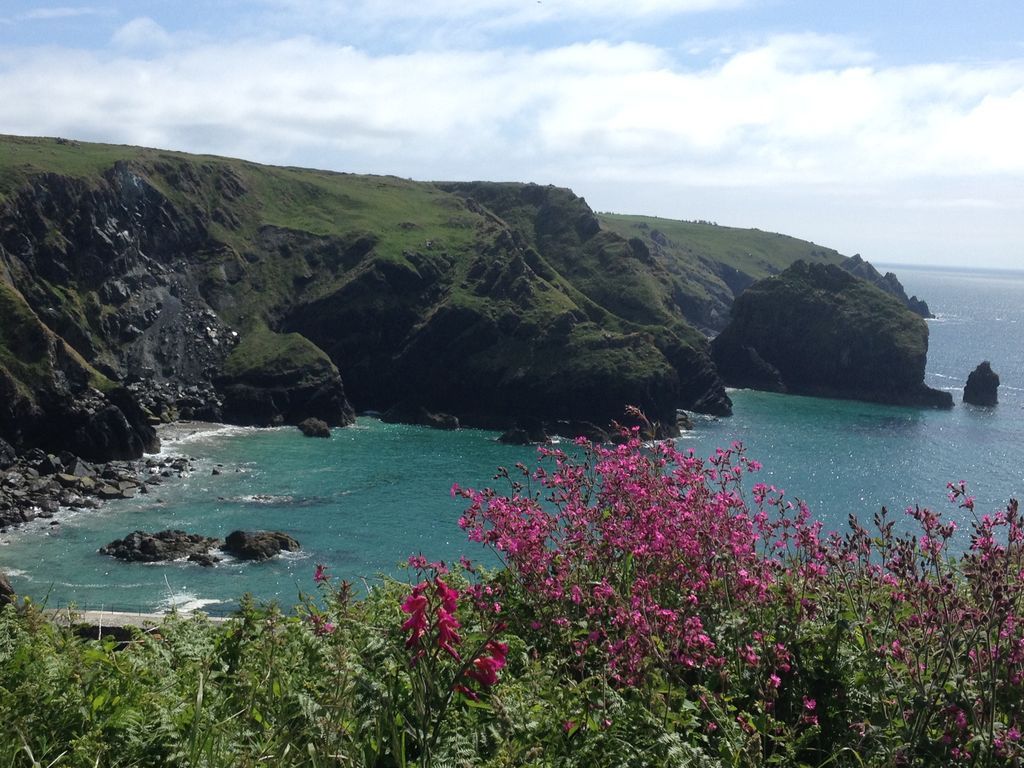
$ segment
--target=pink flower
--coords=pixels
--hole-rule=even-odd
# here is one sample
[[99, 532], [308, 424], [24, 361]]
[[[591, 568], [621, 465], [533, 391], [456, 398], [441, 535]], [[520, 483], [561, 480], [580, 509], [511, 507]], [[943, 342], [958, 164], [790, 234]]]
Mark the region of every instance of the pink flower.
[[455, 648], [463, 641], [457, 630], [461, 625], [454, 616], [443, 607], [438, 610], [437, 626], [438, 634], [437, 641], [438, 647], [445, 651], [455, 659], [459, 661], [460, 655]]
[[310, 617], [310, 621], [312, 625], [314, 634], [317, 636], [325, 636], [331, 634], [335, 629], [335, 625], [324, 617], [318, 614], [316, 614]]
[[328, 581], [329, 577], [326, 571], [327, 570], [325, 565], [319, 563], [316, 564], [313, 578], [315, 583], [318, 585], [322, 584]]
[[498, 681], [498, 672], [505, 666], [508, 649], [507, 643], [489, 641], [485, 646], [484, 650], [488, 655], [482, 655], [474, 659], [470, 668], [466, 673], [470, 678], [487, 687], [493, 686]]
[[434, 582], [436, 592], [441, 599], [443, 609], [450, 613], [454, 613], [457, 608], [458, 592], [454, 589], [450, 587], [438, 576]]
[[426, 611], [428, 603], [427, 599], [423, 593], [427, 586], [425, 581], [415, 586], [412, 593], [406, 598], [401, 607], [402, 612], [409, 614], [409, 618], [401, 625], [402, 630], [410, 633], [406, 641], [406, 647], [411, 648], [419, 644], [421, 638], [426, 632], [428, 625]]

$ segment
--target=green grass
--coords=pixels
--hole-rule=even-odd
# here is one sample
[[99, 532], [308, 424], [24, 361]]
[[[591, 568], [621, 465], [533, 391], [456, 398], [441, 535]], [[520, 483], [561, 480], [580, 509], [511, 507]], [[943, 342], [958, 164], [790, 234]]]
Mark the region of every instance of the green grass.
[[272, 375], [284, 375], [302, 370], [315, 370], [333, 365], [326, 353], [306, 338], [296, 333], [280, 334], [261, 327], [244, 335], [238, 344], [228, 356], [225, 366], [225, 374], [234, 377], [242, 377], [255, 374]]
[[672, 220], [646, 216], [603, 213], [597, 215], [603, 227], [626, 238], [637, 237], [653, 247], [659, 231], [668, 242], [662, 246], [672, 257], [692, 265], [700, 258], [726, 265], [757, 279], [781, 272], [798, 259], [813, 263], [841, 264], [846, 258], [835, 250], [786, 235], [766, 232], [758, 229], [744, 229], [705, 223]]

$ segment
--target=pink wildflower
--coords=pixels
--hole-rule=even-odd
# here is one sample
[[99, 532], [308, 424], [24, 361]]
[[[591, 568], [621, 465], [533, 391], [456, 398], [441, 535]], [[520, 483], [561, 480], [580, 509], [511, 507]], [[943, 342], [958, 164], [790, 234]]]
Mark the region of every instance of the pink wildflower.
[[321, 563], [316, 564], [313, 578], [315, 583], [319, 585], [329, 581], [329, 575], [328, 577], [326, 566]]

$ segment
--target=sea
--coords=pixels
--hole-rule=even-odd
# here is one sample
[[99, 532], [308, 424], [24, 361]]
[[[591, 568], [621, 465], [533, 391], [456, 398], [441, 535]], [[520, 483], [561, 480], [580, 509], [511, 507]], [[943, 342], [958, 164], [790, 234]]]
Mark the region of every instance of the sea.
[[[40, 520], [0, 535], [0, 564], [18, 593], [55, 608], [105, 609], [147, 612], [170, 609], [230, 612], [244, 593], [288, 609], [315, 590], [313, 575], [317, 563], [365, 591], [383, 579], [412, 577], [402, 564], [413, 554], [450, 562], [462, 555], [494, 564], [489, 554], [467, 540], [457, 523], [465, 502], [450, 495], [453, 482], [470, 488], [494, 485], [497, 467], [536, 463], [536, 447], [500, 445], [496, 432], [468, 429], [447, 432], [360, 417], [354, 426], [335, 430], [329, 440], [305, 438], [296, 428], [260, 429], [183, 424], [164, 434], [163, 453], [193, 457], [194, 469], [186, 478], [172, 480], [135, 499], [111, 502], [97, 510], [60, 512], [54, 520]], [[738, 440], [764, 468], [749, 482], [763, 481], [805, 501], [827, 530], [845, 531], [851, 512], [867, 522], [884, 505], [901, 521], [907, 508], [918, 504], [938, 510], [961, 525], [955, 547], [967, 547], [971, 517], [946, 499], [946, 482], [966, 480], [979, 514], [1001, 508], [1024, 491], [1024, 272], [893, 267], [909, 292], [927, 300], [932, 310], [926, 383], [953, 393], [956, 405], [950, 412], [733, 390], [734, 416], [727, 418], [696, 417], [694, 428], [679, 438], [679, 446], [707, 455]], [[236, 529], [285, 531], [300, 541], [302, 550], [257, 564], [227, 558], [212, 568], [184, 562], [163, 564], [124, 563], [98, 553], [100, 547], [135, 530], [155, 532], [169, 527], [221, 538]], [[1000, 376], [999, 405], [990, 409], [961, 404], [962, 388], [971, 369], [986, 359]]]

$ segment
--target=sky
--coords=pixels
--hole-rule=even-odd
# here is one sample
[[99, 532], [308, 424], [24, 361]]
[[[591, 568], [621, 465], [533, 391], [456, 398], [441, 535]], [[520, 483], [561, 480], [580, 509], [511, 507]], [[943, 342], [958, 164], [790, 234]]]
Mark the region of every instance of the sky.
[[1009, 0], [860, 0], [856, 3], [803, 0], [286, 0], [27, 2], [0, 0], [0, 133], [49, 136], [223, 155], [261, 162], [429, 180], [526, 181], [570, 187], [596, 210], [708, 221], [793, 235], [883, 264], [957, 265], [1024, 269], [1024, 1]]

